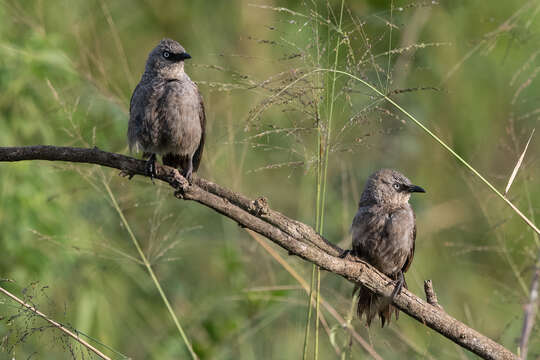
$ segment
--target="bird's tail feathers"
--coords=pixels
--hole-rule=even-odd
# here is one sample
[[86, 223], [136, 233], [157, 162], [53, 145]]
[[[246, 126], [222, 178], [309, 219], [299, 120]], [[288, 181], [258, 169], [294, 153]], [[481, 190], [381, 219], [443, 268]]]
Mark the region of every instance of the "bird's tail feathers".
[[[353, 296], [359, 290], [358, 296], [357, 313], [359, 319], [362, 319], [363, 314], [365, 314], [367, 327], [369, 327], [373, 319], [378, 315], [381, 320], [382, 328], [386, 324], [390, 323], [393, 312], [397, 320], [399, 316], [399, 311], [396, 307], [392, 305], [392, 301], [390, 297], [386, 297], [378, 295], [373, 292], [366, 287], [358, 284], [356, 284], [353, 292]], [[404, 283], [403, 287], [407, 288], [407, 284]]]

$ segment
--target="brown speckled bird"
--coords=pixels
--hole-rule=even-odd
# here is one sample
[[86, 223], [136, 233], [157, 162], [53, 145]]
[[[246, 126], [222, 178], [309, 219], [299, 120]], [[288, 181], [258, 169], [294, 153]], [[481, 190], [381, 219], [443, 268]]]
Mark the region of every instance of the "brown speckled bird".
[[[396, 286], [392, 294], [392, 298], [400, 293], [403, 286], [408, 288], [403, 275], [409, 268], [414, 255], [416, 232], [415, 215], [408, 201], [412, 192], [426, 192], [423, 188], [411, 184], [410, 180], [397, 171], [389, 169], [383, 169], [376, 172], [369, 177], [361, 197], [358, 210], [353, 220], [351, 229], [352, 235], [352, 254], [369, 263], [395, 281]], [[359, 289], [359, 296], [357, 312], [360, 319], [365, 312], [368, 327], [374, 317], [378, 314], [384, 327], [385, 323], [389, 323], [393, 311], [398, 318], [398, 309], [392, 306], [391, 299], [385, 298], [375, 294], [364, 286], [358, 285], [355, 290]]]
[[202, 98], [196, 85], [184, 71], [184, 60], [192, 58], [179, 43], [170, 39], [163, 39], [150, 53], [147, 60], [145, 70], [139, 83], [136, 87], [131, 98], [130, 107], [130, 116], [128, 128], [128, 141], [130, 150], [143, 151], [143, 157], [148, 158], [147, 169], [151, 178], [155, 175], [156, 154], [160, 154], [164, 164], [181, 169], [183, 175], [191, 182], [192, 173], [197, 171], [201, 160], [205, 139], [205, 112]]

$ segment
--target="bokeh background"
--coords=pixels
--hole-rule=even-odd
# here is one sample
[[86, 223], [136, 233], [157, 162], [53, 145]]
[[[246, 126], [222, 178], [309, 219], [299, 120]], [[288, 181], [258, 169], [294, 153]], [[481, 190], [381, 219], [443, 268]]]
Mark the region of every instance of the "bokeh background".
[[[446, 142], [502, 191], [540, 116], [539, 54], [540, 6], [537, 1], [345, 1], [342, 13], [340, 1], [230, 0], [208, 1], [17, 1], [0, 1], [0, 146], [47, 144], [92, 147], [127, 154], [126, 138], [129, 98], [143, 71], [148, 52], [165, 36], [178, 40], [194, 58], [185, 65], [188, 73], [199, 85], [207, 108], [207, 143], [199, 175], [253, 198], [265, 195], [271, 207], [315, 227], [317, 208], [323, 209], [322, 234], [344, 248], [350, 247], [349, 227], [367, 175], [382, 167], [397, 168], [428, 191], [411, 199], [417, 215], [418, 233], [414, 263], [406, 277], [411, 291], [423, 297], [423, 280], [432, 279], [442, 307], [451, 315], [516, 352], [523, 323], [523, 305], [527, 303], [540, 241], [509, 207], [420, 128], [362, 84], [345, 75], [313, 70], [334, 68], [365, 80], [390, 96]], [[189, 358], [184, 345], [156, 289], [141, 262], [113, 202], [117, 202], [128, 224], [142, 245], [197, 354], [204, 359], [285, 359], [302, 357], [308, 296], [289, 270], [276, 260], [278, 256], [309, 284], [313, 267], [263, 239], [254, 237], [228, 219], [198, 204], [175, 200], [169, 187], [138, 176], [129, 181], [113, 170], [89, 165], [35, 162], [0, 163], [0, 278], [14, 281], [1, 286], [36, 305], [41, 311], [97, 340], [97, 346], [113, 358], [154, 359]], [[332, 274], [321, 272], [321, 296], [347, 321], [340, 323], [322, 306], [327, 327], [321, 326], [318, 347], [319, 358], [368, 359], [367, 351], [350, 335], [349, 325], [381, 358], [473, 359], [473, 355], [403, 314], [386, 329], [375, 324], [369, 329], [351, 314], [352, 284]], [[0, 301], [0, 358], [93, 358], [89, 353], [35, 317], [21, 314], [17, 305], [3, 297]], [[508, 196], [531, 220], [537, 218], [540, 200], [538, 157], [540, 146], [535, 134]], [[535, 326], [531, 335], [529, 359], [540, 357], [540, 334]], [[328, 149], [327, 177], [317, 193], [318, 169], [323, 168]], [[314, 357], [314, 326], [312, 321], [307, 358]]]

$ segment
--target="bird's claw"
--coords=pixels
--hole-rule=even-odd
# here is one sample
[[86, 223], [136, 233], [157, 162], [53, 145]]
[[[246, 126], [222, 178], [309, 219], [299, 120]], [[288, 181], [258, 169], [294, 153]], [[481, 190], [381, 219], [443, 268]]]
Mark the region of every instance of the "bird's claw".
[[392, 300], [402, 292], [403, 286], [405, 282], [404, 277], [402, 272], [400, 270], [398, 277], [399, 278], [390, 282], [390, 283], [395, 285], [393, 292], [392, 290], [391, 298]]
[[189, 170], [184, 173], [186, 174], [183, 174], [184, 178], [186, 178], [190, 186], [191, 184], [192, 186], [192, 171]]
[[181, 174], [188, 180], [189, 185], [192, 185], [192, 177], [193, 167], [192, 160], [190, 157], [187, 169]]

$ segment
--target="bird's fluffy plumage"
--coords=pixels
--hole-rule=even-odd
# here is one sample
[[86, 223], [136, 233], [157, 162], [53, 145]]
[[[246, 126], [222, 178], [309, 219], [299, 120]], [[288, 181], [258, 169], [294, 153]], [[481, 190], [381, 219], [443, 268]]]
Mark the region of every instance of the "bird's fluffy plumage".
[[[382, 169], [370, 176], [367, 182], [360, 201], [358, 210], [353, 220], [351, 229], [352, 237], [353, 254], [363, 260], [369, 263], [394, 280], [399, 281], [403, 273], [408, 270], [413, 258], [416, 234], [415, 215], [408, 201], [411, 192], [424, 190], [411, 184], [409, 180], [399, 172], [389, 169]], [[393, 311], [398, 317], [398, 311], [391, 304], [391, 299], [386, 299], [375, 294], [365, 287], [358, 285], [355, 290], [359, 289], [359, 298], [357, 311], [360, 318], [365, 313], [368, 326], [377, 314], [381, 318], [382, 326], [390, 321]]]
[[130, 104], [130, 118], [128, 128], [128, 141], [130, 150], [143, 151], [145, 155], [158, 154], [162, 155], [164, 164], [183, 169], [184, 175], [191, 176], [191, 171], [197, 171], [202, 157], [205, 138], [205, 129], [206, 121], [203, 101], [197, 86], [184, 71], [184, 64], [183, 60], [189, 57], [182, 46], [174, 40], [164, 39], [149, 54], [144, 73], [132, 96]]

